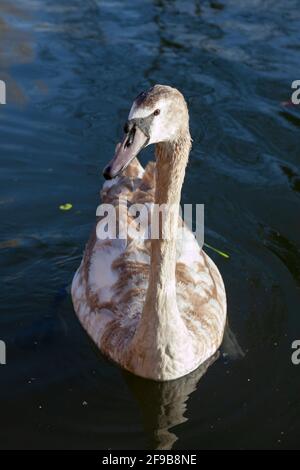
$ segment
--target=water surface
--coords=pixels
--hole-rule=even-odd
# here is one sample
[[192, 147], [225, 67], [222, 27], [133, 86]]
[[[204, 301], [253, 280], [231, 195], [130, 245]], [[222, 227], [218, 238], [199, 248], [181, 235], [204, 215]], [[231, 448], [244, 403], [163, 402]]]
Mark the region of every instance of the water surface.
[[[299, 152], [300, 108], [289, 105], [292, 81], [300, 78], [300, 8], [297, 0], [192, 1], [66, 0], [2, 0], [0, 8], [0, 78], [7, 83], [7, 104], [0, 107], [0, 214], [1, 299], [0, 338], [7, 343], [7, 366], [0, 366], [0, 447], [5, 448], [50, 448], [141, 449], [157, 447], [180, 449], [235, 448], [299, 448], [300, 368], [291, 364], [291, 342], [300, 338], [299, 295], [300, 273], [299, 235], [300, 183]], [[193, 146], [183, 192], [183, 203], [205, 203], [206, 242], [230, 254], [229, 260], [209, 252], [222, 273], [227, 291], [230, 328], [220, 355], [206, 373], [202, 369], [172, 385], [158, 385], [125, 374], [101, 356], [81, 328], [73, 312], [69, 287], [94, 221], [102, 181], [101, 170], [111, 157], [133, 97], [156, 82], [178, 87], [186, 95], [190, 109]], [[59, 205], [69, 202], [74, 206], [70, 211], [59, 211]]]

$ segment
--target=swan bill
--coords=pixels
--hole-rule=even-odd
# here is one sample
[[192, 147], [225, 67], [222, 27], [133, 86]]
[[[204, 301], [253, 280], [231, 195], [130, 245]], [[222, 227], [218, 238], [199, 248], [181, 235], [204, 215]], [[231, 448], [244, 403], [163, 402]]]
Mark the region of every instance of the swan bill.
[[108, 180], [114, 178], [122, 173], [127, 167], [130, 163], [147, 144], [149, 138], [145, 134], [138, 126], [134, 125], [127, 134], [126, 133], [121, 143], [118, 144], [116, 148], [116, 152], [113, 158], [110, 162], [104, 169], [103, 174], [104, 178]]

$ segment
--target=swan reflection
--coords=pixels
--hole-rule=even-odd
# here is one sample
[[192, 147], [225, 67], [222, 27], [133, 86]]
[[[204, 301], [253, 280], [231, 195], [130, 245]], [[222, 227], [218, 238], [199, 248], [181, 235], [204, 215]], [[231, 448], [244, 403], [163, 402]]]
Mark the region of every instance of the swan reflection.
[[205, 373], [210, 365], [214, 363], [219, 356], [219, 353], [217, 353], [209, 359], [193, 372], [179, 379], [165, 382], [156, 382], [151, 380], [143, 379], [125, 371], [123, 373], [126, 382], [139, 405], [142, 414], [143, 424], [148, 440], [148, 447], [152, 449], [161, 449], [170, 450], [178, 439], [174, 431], [174, 427], [187, 421], [185, 414], [189, 397], [197, 388], [198, 383]]

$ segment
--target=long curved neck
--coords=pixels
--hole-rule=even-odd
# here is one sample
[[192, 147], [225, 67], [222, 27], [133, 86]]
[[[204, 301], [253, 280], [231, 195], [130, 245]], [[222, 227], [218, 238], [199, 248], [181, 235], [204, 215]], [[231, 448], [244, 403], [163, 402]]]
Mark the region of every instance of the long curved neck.
[[176, 267], [176, 242], [178, 226], [179, 208], [181, 196], [181, 191], [190, 149], [190, 136], [188, 132], [173, 142], [163, 143], [157, 144], [156, 149], [157, 170], [156, 181], [155, 210], [159, 210], [165, 207], [160, 220], [159, 239], [151, 239], [151, 266], [149, 282], [144, 311], [156, 312], [157, 315], [164, 315], [168, 312], [174, 311], [177, 305], [176, 300], [176, 279], [175, 275]]
[[[153, 231], [151, 234], [152, 238], [151, 243], [151, 261], [149, 281], [146, 297], [141, 320], [141, 325], [150, 325], [155, 328], [159, 325], [167, 325], [178, 312], [176, 298], [176, 240], [178, 227], [179, 207], [183, 182], [191, 144], [191, 140], [188, 128], [185, 133], [179, 136], [175, 141], [156, 144], [156, 182], [155, 209], [160, 210], [162, 205], [166, 205], [163, 214], [159, 219], [159, 235], [157, 239], [153, 238]], [[153, 227], [153, 214], [152, 219], [151, 227]]]
[[140, 321], [131, 343], [129, 359], [134, 370], [145, 377], [155, 377], [165, 379], [180, 374], [176, 367], [185, 363], [186, 357], [190, 357], [193, 353], [188, 351], [188, 332], [179, 312], [176, 299], [176, 242], [178, 226], [179, 208], [182, 187], [191, 144], [189, 130], [172, 143], [161, 143], [156, 145], [156, 155], [157, 165], [155, 205], [167, 204], [166, 211], [162, 220], [159, 238], [155, 239], [152, 233], [151, 246], [151, 263], [148, 288]]

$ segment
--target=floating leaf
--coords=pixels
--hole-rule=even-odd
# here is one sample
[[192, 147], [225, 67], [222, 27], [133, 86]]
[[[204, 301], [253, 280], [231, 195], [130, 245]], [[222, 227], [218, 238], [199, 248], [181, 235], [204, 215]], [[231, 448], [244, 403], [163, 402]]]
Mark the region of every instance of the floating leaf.
[[70, 203], [66, 203], [61, 205], [60, 204], [59, 209], [63, 211], [67, 211], [71, 209], [72, 209], [73, 205]]
[[222, 251], [221, 251], [206, 243], [204, 243], [204, 247], [205, 245], [206, 247], [211, 249], [217, 253], [221, 256], [223, 256], [223, 257], [228, 259], [230, 256], [230, 255]]

